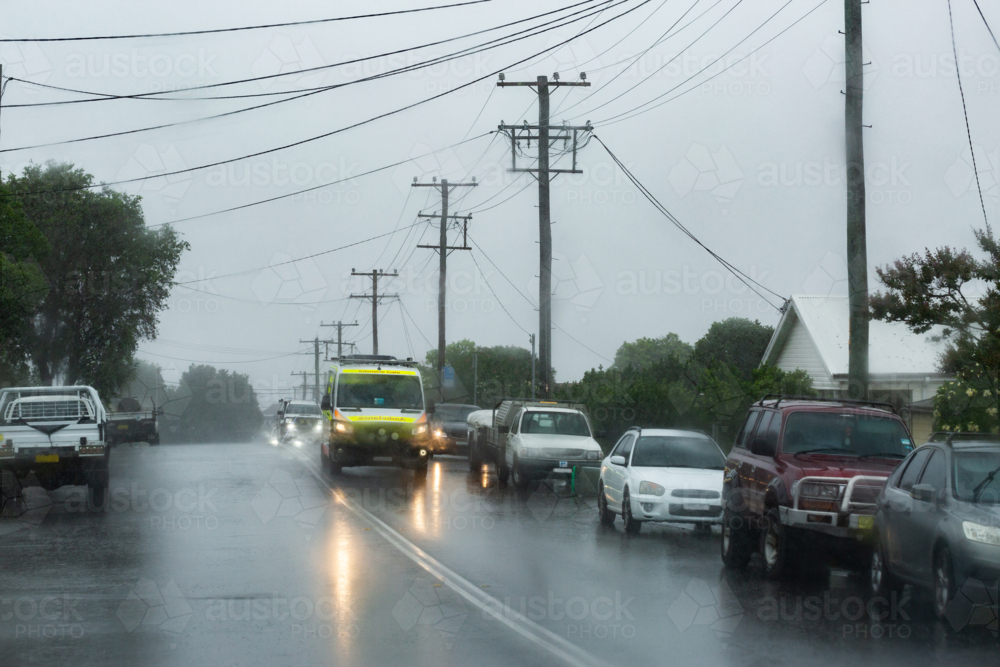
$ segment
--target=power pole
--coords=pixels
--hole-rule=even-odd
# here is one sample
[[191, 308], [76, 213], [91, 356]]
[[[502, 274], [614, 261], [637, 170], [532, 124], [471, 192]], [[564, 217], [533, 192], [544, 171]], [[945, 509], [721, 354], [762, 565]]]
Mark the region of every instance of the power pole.
[[[311, 374], [304, 371], [300, 372], [291, 372], [291, 376], [296, 376], [301, 375], [303, 379], [303, 383], [302, 388], [303, 394], [302, 399], [306, 401], [307, 387], [307, 376]], [[293, 396], [294, 398], [294, 391]]]
[[350, 323], [346, 323], [340, 321], [328, 324], [321, 323], [321, 327], [337, 327], [337, 357], [338, 359], [342, 357], [343, 345], [343, 327], [358, 326], [357, 321]]
[[535, 345], [536, 339], [535, 334], [529, 334], [529, 337], [531, 345], [531, 398], [536, 399], [536, 368], [535, 361], [536, 357], [535, 352]]
[[473, 390], [473, 404], [478, 406], [477, 397], [478, 373], [478, 353], [473, 353], [473, 371], [474, 375]]
[[[314, 371], [313, 375], [315, 376], [314, 399], [318, 401], [320, 394], [320, 380], [319, 363], [320, 359], [319, 348], [320, 343], [328, 344], [334, 341], [322, 341], [317, 337], [313, 340], [299, 340], [300, 344], [305, 343], [314, 343]], [[303, 397], [305, 400], [305, 395]]]
[[365, 272], [356, 272], [352, 267], [352, 276], [363, 276], [372, 279], [372, 294], [351, 294], [349, 298], [354, 298], [370, 300], [372, 304], [372, 325], [373, 347], [373, 355], [378, 355], [378, 304], [381, 298], [398, 298], [398, 294], [384, 295], [378, 295], [378, 281], [379, 277], [398, 277], [398, 270], [391, 273], [387, 273], [381, 270], [373, 270], [369, 273]]
[[[451, 189], [461, 187], [476, 187], [477, 184], [474, 177], [471, 183], [461, 183], [449, 184], [448, 179], [442, 179], [439, 184], [435, 176], [431, 184], [420, 184], [415, 177], [412, 187], [433, 187], [439, 190], [441, 195], [441, 206], [439, 244], [435, 246], [427, 245], [419, 245], [420, 248], [427, 248], [436, 250], [439, 254], [438, 343], [438, 355], [437, 364], [439, 379], [445, 365], [446, 345], [446, 333], [445, 329], [447, 256], [449, 250], [471, 250], [467, 243], [467, 225], [472, 216], [448, 216], [449, 194]], [[463, 225], [463, 246], [451, 247], [447, 246], [447, 232], [449, 219], [461, 220]], [[433, 218], [438, 216], [420, 214], [420, 217]]]
[[[566, 125], [550, 126], [550, 89], [562, 86], [589, 86], [584, 72], [580, 74], [581, 82], [560, 82], [557, 72], [550, 82], [546, 76], [538, 76], [536, 82], [506, 82], [504, 75], [500, 73], [499, 87], [512, 86], [534, 87], [539, 99], [539, 118], [537, 126], [531, 126], [525, 121], [521, 126], [500, 124], [499, 129], [511, 136], [512, 160], [512, 171], [538, 172], [536, 178], [539, 185], [539, 244], [540, 262], [539, 285], [539, 353], [541, 364], [541, 380], [543, 397], [550, 397], [552, 389], [551, 366], [551, 332], [552, 328], [551, 311], [551, 276], [552, 254], [550, 198], [550, 181], [554, 174], [565, 173], [583, 173], [576, 168], [578, 140], [578, 133], [593, 131], [589, 121], [585, 126], [575, 127]], [[562, 140], [565, 148], [572, 139], [572, 169], [550, 169], [550, 151], [552, 142]], [[538, 141], [538, 169], [517, 168], [516, 159], [520, 140], [526, 140], [529, 147], [532, 138]]]
[[845, 66], [846, 70], [845, 95], [845, 121], [847, 177], [847, 260], [849, 299], [849, 342], [848, 395], [853, 398], [866, 399], [868, 392], [869, 352], [869, 317], [866, 239], [866, 196], [863, 139], [863, 104], [864, 68], [862, 38], [862, 0], [845, 0]]

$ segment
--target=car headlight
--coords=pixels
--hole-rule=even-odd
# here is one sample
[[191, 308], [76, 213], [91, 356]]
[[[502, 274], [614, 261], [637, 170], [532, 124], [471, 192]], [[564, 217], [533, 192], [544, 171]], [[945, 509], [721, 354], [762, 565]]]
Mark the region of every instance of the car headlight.
[[527, 458], [538, 458], [541, 454], [541, 450], [534, 448], [522, 448], [520, 452], [520, 456]]
[[836, 484], [814, 483], [803, 483], [800, 488], [800, 497], [828, 500], [836, 500], [840, 498], [844, 488], [843, 486]]
[[339, 433], [350, 433], [354, 430], [351, 425], [345, 422], [338, 421], [335, 425], [335, 430]]
[[648, 495], [663, 496], [665, 493], [665, 488], [658, 484], [647, 481], [641, 481], [639, 487], [639, 495]]
[[283, 421], [287, 424], [289, 424], [293, 423], [293, 419], [291, 418], [287, 418]]
[[423, 435], [428, 432], [428, 428], [426, 424], [419, 424], [413, 428], [412, 433], [415, 436], [419, 435]]
[[968, 521], [964, 521], [962, 525], [966, 538], [976, 542], [1000, 546], [1000, 528], [992, 526], [988, 526]]
[[316, 425], [314, 430], [318, 432], [322, 431], [323, 425], [321, 421], [317, 421]]
[[444, 438], [445, 434], [443, 430], [439, 429], [438, 429], [434, 431], [434, 436], [438, 438]]
[[588, 451], [586, 454], [586, 460], [599, 460], [603, 458], [603, 451]]

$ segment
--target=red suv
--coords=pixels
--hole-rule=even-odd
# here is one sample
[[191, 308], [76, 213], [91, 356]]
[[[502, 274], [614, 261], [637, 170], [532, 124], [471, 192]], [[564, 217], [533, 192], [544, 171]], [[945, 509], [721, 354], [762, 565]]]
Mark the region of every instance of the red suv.
[[876, 500], [888, 476], [914, 448], [907, 427], [889, 404], [810, 397], [767, 395], [750, 409], [727, 459], [723, 488], [724, 511], [721, 552], [726, 567], [745, 568], [754, 550], [762, 553], [766, 574], [773, 579], [783, 576], [800, 558], [797, 553], [807, 537], [832, 549], [850, 549], [870, 544]]

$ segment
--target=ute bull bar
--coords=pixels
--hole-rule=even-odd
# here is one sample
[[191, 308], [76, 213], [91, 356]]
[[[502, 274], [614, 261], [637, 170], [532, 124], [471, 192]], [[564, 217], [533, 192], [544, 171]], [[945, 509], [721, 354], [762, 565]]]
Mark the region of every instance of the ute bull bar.
[[[853, 531], [868, 531], [874, 526], [873, 516], [877, 498], [889, 476], [860, 475], [850, 478], [815, 476], [802, 477], [793, 487], [792, 496], [792, 506], [779, 508], [782, 524], [803, 528], [807, 528], [843, 537], [851, 535]], [[830, 505], [836, 503], [836, 510], [802, 507], [803, 496], [802, 489], [805, 484], [823, 484], [841, 486], [841, 492], [837, 499], [829, 499]], [[806, 499], [821, 503], [828, 499], [809, 496]]]

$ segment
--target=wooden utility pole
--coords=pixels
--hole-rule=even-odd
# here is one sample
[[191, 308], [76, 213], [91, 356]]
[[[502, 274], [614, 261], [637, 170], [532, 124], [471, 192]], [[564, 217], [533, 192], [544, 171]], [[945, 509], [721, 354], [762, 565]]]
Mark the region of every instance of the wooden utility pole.
[[[471, 183], [459, 183], [449, 184], [448, 179], [442, 179], [439, 184], [435, 176], [431, 184], [420, 184], [415, 177], [412, 187], [432, 187], [438, 189], [441, 195], [441, 216], [420, 214], [422, 218], [440, 218], [440, 227], [439, 242], [438, 246], [426, 245], [419, 245], [418, 247], [436, 250], [439, 254], [438, 337], [438, 350], [437, 367], [439, 379], [445, 365], [446, 347], [446, 290], [447, 256], [449, 250], [471, 250], [467, 243], [467, 224], [471, 216], [448, 216], [449, 200], [449, 193], [451, 189], [461, 187], [476, 187], [477, 184], [474, 177]], [[463, 246], [449, 247], [447, 243], [447, 232], [449, 225], [449, 220], [463, 220]]]
[[535, 334], [529, 334], [529, 338], [531, 346], [531, 398], [536, 399], [536, 355], [535, 350], [536, 338]]
[[868, 274], [866, 243], [866, 211], [865, 170], [863, 140], [863, 110], [864, 70], [862, 36], [862, 0], [845, 0], [845, 121], [847, 177], [847, 261], [849, 299], [849, 342], [848, 393], [851, 398], [866, 399], [868, 392], [869, 358], [869, 329]]
[[[584, 73], [580, 74], [581, 81], [575, 82], [560, 82], [557, 72], [551, 81], [545, 76], [538, 76], [535, 82], [506, 82], [504, 75], [500, 73], [499, 87], [514, 86], [525, 86], [534, 88], [539, 100], [539, 118], [537, 126], [531, 126], [525, 121], [521, 126], [500, 124], [499, 129], [512, 137], [512, 171], [526, 171], [535, 174], [539, 187], [539, 246], [540, 262], [539, 285], [539, 355], [541, 363], [541, 388], [543, 397], [551, 397], [552, 386], [551, 369], [551, 333], [552, 329], [551, 308], [552, 289], [551, 284], [552, 248], [551, 233], [550, 182], [553, 175], [561, 173], [582, 173], [576, 166], [578, 132], [591, 132], [591, 126], [573, 127], [566, 125], [550, 126], [550, 89], [562, 86], [590, 86]], [[572, 140], [572, 169], [550, 169], [550, 151], [552, 142], [562, 140], [565, 146]], [[526, 140], [529, 148], [532, 138], [538, 141], [538, 169], [518, 169], [516, 161], [519, 141]]]
[[[341, 358], [343, 355], [343, 327], [358, 326], [358, 322], [356, 321], [352, 323], [346, 323], [340, 321], [328, 324], [321, 323], [321, 327], [337, 327], [337, 359]], [[334, 341], [328, 341], [332, 343]]]
[[391, 273], [387, 273], [381, 270], [372, 270], [370, 273], [366, 272], [357, 272], [352, 268], [352, 276], [363, 276], [372, 279], [372, 294], [351, 294], [350, 298], [364, 299], [372, 301], [372, 326], [373, 348], [373, 355], [378, 355], [378, 304], [382, 298], [398, 298], [398, 294], [379, 295], [378, 290], [378, 279], [381, 277], [398, 277], [398, 270]]
[[302, 391], [303, 392], [302, 399], [305, 400], [307, 399], [307, 391], [308, 387], [307, 382], [307, 378], [310, 374], [304, 371], [300, 372], [291, 372], [291, 376], [296, 376], [301, 375], [303, 380]]

